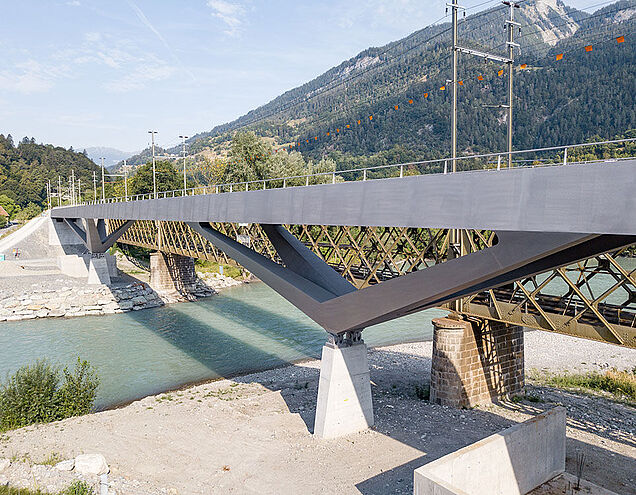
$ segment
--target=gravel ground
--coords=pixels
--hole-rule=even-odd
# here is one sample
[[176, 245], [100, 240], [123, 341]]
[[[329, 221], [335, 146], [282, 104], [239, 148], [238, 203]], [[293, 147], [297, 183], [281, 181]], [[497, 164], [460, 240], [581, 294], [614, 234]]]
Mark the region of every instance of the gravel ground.
[[[67, 459], [81, 453], [103, 453], [111, 466], [111, 483], [117, 494], [205, 494], [248, 493], [271, 494], [291, 493], [412, 494], [413, 469], [561, 403], [568, 411], [567, 468], [572, 473], [577, 452], [586, 454], [584, 478], [622, 495], [633, 495], [636, 484], [636, 416], [634, 408], [594, 396], [528, 384], [528, 395], [539, 397], [539, 402], [524, 401], [460, 410], [434, 405], [416, 397], [415, 387], [429, 382], [431, 342], [423, 342], [378, 348], [369, 352], [376, 427], [329, 442], [312, 437], [319, 363], [311, 361], [228, 380], [221, 380], [143, 399], [122, 408], [46, 425], [25, 428], [5, 435], [0, 442], [0, 457], [29, 455], [31, 459], [45, 459], [54, 452]], [[526, 366], [528, 370], [602, 369], [606, 367], [629, 368], [636, 363], [636, 351], [544, 332], [526, 332]], [[34, 484], [19, 460], [2, 474], [14, 484]], [[71, 480], [73, 473], [54, 474], [59, 479]], [[39, 473], [41, 486], [47, 486], [46, 473]]]

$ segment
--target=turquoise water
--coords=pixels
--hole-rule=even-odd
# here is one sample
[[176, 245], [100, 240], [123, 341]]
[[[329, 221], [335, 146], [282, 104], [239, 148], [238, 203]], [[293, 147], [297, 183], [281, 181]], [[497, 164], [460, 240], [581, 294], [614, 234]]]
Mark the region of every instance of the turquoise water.
[[[186, 303], [110, 316], [4, 322], [0, 326], [0, 378], [41, 357], [62, 365], [74, 363], [78, 356], [89, 360], [97, 369], [101, 379], [97, 402], [99, 409], [164, 391], [189, 383], [271, 368], [306, 358], [318, 358], [327, 333], [262, 282], [224, 290], [221, 294], [195, 303]], [[431, 319], [447, 313], [440, 310], [430, 310], [365, 329], [364, 341], [371, 346], [430, 339], [432, 335]]]

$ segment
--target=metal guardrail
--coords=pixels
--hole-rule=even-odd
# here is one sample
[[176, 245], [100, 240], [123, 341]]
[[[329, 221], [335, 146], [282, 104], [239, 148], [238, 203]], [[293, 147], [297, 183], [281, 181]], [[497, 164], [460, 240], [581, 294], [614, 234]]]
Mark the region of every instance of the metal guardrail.
[[[388, 169], [398, 169], [400, 178], [404, 177], [405, 167], [410, 167], [434, 164], [444, 164], [443, 172], [419, 173], [408, 175], [422, 175], [456, 173], [477, 172], [494, 169], [494, 167], [470, 168], [459, 171], [457, 165], [473, 160], [485, 159], [485, 165], [497, 164], [496, 170], [506, 169], [510, 167], [502, 167], [503, 159], [511, 155], [516, 155], [554, 151], [563, 152], [563, 156], [550, 163], [542, 163], [547, 159], [518, 160], [522, 163], [534, 162], [532, 165], [525, 165], [512, 168], [526, 168], [556, 166], [578, 163], [592, 163], [632, 159], [636, 157], [614, 158], [572, 162], [568, 162], [568, 150], [591, 146], [635, 142], [636, 138], [624, 139], [541, 148], [515, 151], [470, 155], [453, 158], [444, 158], [384, 165], [361, 168], [265, 179], [230, 183], [225, 183], [153, 193], [108, 198], [84, 202], [66, 206], [88, 205], [180, 197], [189, 195], [214, 194], [265, 189], [293, 187], [339, 182], [338, 178], [345, 182], [361, 180], [374, 180], [369, 177], [369, 172], [381, 171]], [[341, 176], [354, 173], [355, 178], [347, 180]], [[319, 182], [310, 183], [312, 178], [320, 178]], [[455, 167], [455, 172], [451, 171], [453, 162], [458, 162]], [[273, 183], [282, 185], [270, 187]], [[377, 178], [390, 178], [383, 176]]]

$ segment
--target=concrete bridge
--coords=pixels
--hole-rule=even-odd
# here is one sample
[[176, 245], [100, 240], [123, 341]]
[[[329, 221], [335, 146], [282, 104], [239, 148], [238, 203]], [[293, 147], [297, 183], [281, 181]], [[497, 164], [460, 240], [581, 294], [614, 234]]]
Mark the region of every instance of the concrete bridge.
[[[92, 276], [108, 281], [108, 268], [102, 254], [116, 241], [157, 249], [154, 261], [179, 278], [182, 257], [233, 260], [249, 270], [324, 328], [330, 337], [323, 351], [315, 430], [320, 437], [331, 437], [365, 428], [373, 423], [369, 373], [362, 336], [363, 328], [432, 307], [452, 308], [452, 317], [435, 321], [431, 401], [458, 406], [472, 405], [519, 393], [523, 387], [523, 325], [636, 347], [636, 270], [630, 272], [617, 261], [617, 254], [636, 242], [636, 159], [583, 164], [476, 171], [342, 182], [310, 185], [267, 189], [258, 182], [207, 188], [198, 194], [174, 193], [147, 198], [119, 198], [83, 205], [54, 208], [51, 215], [60, 239], [76, 236], [93, 255], [90, 262]], [[591, 288], [590, 280], [608, 279], [600, 292]]]

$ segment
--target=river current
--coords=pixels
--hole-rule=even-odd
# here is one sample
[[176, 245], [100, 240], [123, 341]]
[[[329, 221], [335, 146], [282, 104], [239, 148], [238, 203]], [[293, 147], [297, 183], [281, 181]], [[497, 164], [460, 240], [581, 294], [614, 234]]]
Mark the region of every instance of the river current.
[[[308, 358], [318, 358], [327, 335], [319, 326], [264, 284], [256, 283], [224, 290], [218, 295], [193, 303], [184, 303], [140, 311], [106, 316], [4, 322], [0, 326], [0, 378], [41, 357], [59, 365], [73, 365], [78, 356], [91, 362], [96, 368], [101, 380], [96, 405], [100, 409], [179, 387], [189, 383], [267, 369]], [[364, 341], [371, 346], [426, 340], [432, 337], [432, 318], [445, 315], [445, 311], [429, 310], [365, 329]]]

